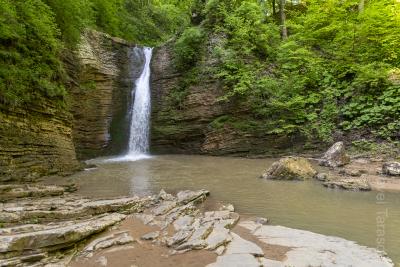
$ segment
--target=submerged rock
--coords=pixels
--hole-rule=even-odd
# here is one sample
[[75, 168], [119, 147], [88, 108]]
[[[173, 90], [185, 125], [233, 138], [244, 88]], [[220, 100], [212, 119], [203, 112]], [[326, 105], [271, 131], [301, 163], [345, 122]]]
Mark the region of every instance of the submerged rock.
[[389, 175], [392, 176], [400, 176], [400, 162], [388, 162], [383, 164], [382, 169], [383, 174]]
[[315, 177], [316, 179], [320, 181], [324, 181], [328, 180], [328, 174], [324, 173], [318, 173]]
[[142, 240], [153, 240], [157, 239], [160, 235], [160, 232], [158, 231], [153, 231], [155, 232], [151, 232], [146, 234], [141, 237]]
[[368, 179], [357, 177], [336, 177], [329, 179], [323, 183], [324, 186], [330, 188], [335, 188], [354, 191], [370, 191], [371, 187], [367, 180]]
[[345, 149], [344, 143], [342, 142], [338, 142], [331, 146], [322, 158], [321, 162], [320, 160], [320, 165], [328, 167], [338, 167], [343, 166], [349, 163], [350, 163], [350, 157], [346, 154]]
[[304, 180], [312, 178], [317, 174], [316, 170], [315, 170], [307, 159], [299, 157], [287, 157], [281, 159], [278, 161], [273, 163], [271, 167], [262, 175], [262, 178], [270, 179], [285, 180]]
[[267, 218], [259, 217], [254, 220], [254, 221], [259, 224], [263, 225], [267, 225], [269, 223], [269, 219]]

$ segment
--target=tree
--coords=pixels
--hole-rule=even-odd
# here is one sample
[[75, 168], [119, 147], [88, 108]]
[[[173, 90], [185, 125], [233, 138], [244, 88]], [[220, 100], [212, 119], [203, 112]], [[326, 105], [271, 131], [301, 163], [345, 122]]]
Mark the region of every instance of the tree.
[[279, 4], [280, 10], [280, 20], [281, 26], [280, 24], [281, 30], [281, 35], [282, 39], [287, 39], [288, 36], [286, 24], [285, 4], [285, 2], [287, 1], [283, 0], [280, 0]]

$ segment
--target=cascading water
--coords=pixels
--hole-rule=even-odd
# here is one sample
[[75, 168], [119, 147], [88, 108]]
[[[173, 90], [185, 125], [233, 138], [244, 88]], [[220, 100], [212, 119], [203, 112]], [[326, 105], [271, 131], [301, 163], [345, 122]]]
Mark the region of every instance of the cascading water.
[[[125, 157], [126, 160], [136, 160], [148, 157], [149, 145], [149, 138], [150, 116], [151, 109], [150, 80], [150, 65], [152, 54], [152, 48], [145, 47], [143, 50], [145, 60], [143, 70], [139, 78], [135, 82], [134, 96], [134, 102], [131, 109], [131, 119], [129, 143], [129, 147], [127, 155]], [[137, 50], [141, 48], [133, 48]]]

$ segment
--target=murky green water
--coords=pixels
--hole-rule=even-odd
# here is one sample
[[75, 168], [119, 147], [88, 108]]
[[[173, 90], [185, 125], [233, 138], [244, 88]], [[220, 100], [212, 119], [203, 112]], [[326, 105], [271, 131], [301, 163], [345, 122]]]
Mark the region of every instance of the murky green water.
[[308, 230], [322, 234], [339, 236], [372, 247], [377, 247], [377, 238], [384, 242], [385, 250], [394, 261], [400, 263], [400, 193], [384, 193], [385, 201], [377, 201], [377, 192], [351, 192], [326, 189], [316, 181], [298, 182], [272, 181], [257, 178], [274, 161], [269, 159], [250, 159], [217, 157], [165, 155], [134, 162], [109, 162], [105, 163], [100, 160], [93, 161], [99, 165], [98, 169], [82, 172], [72, 176], [80, 185], [80, 193], [84, 195], [106, 197], [133, 194], [141, 194], [156, 193], [163, 188], [168, 191], [175, 192], [184, 189], [209, 189], [213, 199], [234, 204], [238, 212], [242, 214], [267, 217], [271, 219], [273, 224]]

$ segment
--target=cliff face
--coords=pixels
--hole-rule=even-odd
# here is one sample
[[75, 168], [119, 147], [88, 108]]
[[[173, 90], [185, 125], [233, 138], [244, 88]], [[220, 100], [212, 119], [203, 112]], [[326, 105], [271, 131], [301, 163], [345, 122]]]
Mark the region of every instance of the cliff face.
[[79, 165], [76, 159], [74, 146], [72, 140], [71, 116], [66, 112], [60, 111], [60, 108], [48, 102], [24, 108], [20, 108], [0, 107], [0, 182], [13, 181], [25, 182], [34, 180], [41, 176], [56, 173], [68, 173], [73, 170], [77, 169]]
[[[304, 152], [304, 141], [299, 137], [280, 136], [268, 134], [262, 129], [263, 121], [257, 121], [248, 110], [246, 102], [235, 100], [223, 102], [218, 99], [225, 94], [219, 81], [214, 79], [205, 71], [199, 71], [193, 78], [195, 82], [188, 81], [186, 76], [175, 69], [173, 63], [173, 52], [171, 43], [155, 49], [152, 64], [152, 114], [151, 149], [153, 153], [195, 153], [217, 155], [235, 155], [239, 156], [258, 155], [271, 155], [286, 154], [300, 150]], [[201, 64], [200, 69], [206, 70], [208, 66], [215, 63], [210, 56]]]
[[129, 111], [134, 80], [139, 76], [143, 65], [143, 55], [123, 40], [93, 31], [87, 31], [83, 36], [79, 51], [66, 53], [64, 60], [70, 80], [67, 86], [69, 92], [66, 103], [61, 104], [54, 100], [43, 98], [30, 105], [24, 107], [14, 108], [0, 104], [0, 182], [13, 181], [25, 182], [32, 181], [42, 176], [52, 174], [67, 174], [82, 167], [77, 159], [85, 159], [98, 156], [121, 153], [126, 146], [129, 132]]
[[129, 133], [129, 119], [128, 112], [131, 101], [131, 92], [134, 81], [140, 74], [143, 63], [143, 55], [134, 52], [132, 46], [123, 40], [93, 31], [87, 31], [83, 36], [78, 55], [79, 67], [74, 69], [74, 83], [71, 90], [70, 106], [73, 117], [73, 137], [79, 160], [98, 156], [122, 153], [126, 146]]

